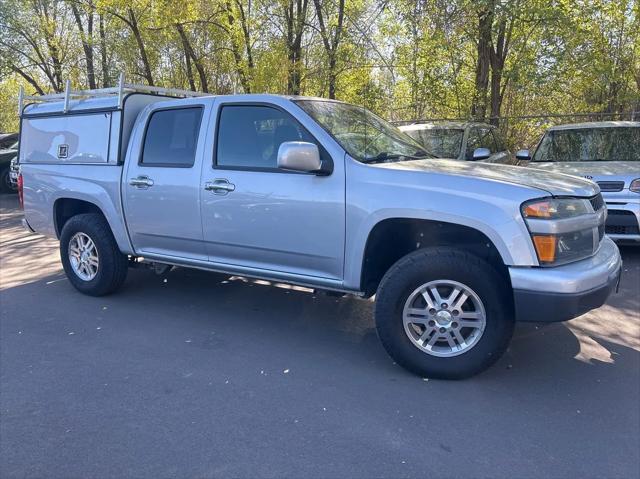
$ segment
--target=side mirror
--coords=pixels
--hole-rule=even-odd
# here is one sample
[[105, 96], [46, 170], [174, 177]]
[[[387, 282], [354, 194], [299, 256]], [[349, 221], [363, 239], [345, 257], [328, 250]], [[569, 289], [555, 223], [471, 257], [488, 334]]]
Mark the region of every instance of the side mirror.
[[478, 161], [488, 159], [491, 155], [491, 151], [487, 148], [478, 148], [473, 151], [472, 161]]
[[277, 160], [277, 164], [278, 168], [297, 171], [308, 172], [320, 172], [322, 169], [322, 163], [317, 145], [308, 142], [296, 141], [290, 141], [281, 143], [278, 151]]
[[515, 156], [517, 160], [524, 161], [529, 161], [531, 160], [531, 156], [529, 150], [525, 149], [521, 149], [516, 152]]

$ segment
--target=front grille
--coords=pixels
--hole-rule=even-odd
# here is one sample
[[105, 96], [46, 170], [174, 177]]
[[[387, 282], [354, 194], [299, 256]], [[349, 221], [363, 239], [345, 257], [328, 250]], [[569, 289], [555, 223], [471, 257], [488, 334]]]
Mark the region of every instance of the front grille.
[[602, 192], [618, 192], [623, 190], [624, 186], [624, 181], [601, 181], [597, 182]]
[[609, 210], [606, 225], [606, 234], [627, 235], [635, 235], [640, 234], [640, 228], [637, 219], [633, 212], [625, 210]]
[[598, 211], [605, 206], [605, 204], [601, 194], [599, 192], [599, 194], [590, 198], [589, 200], [594, 210], [594, 211]]
[[640, 228], [637, 226], [633, 226], [611, 225], [606, 225], [606, 234], [625, 235], [636, 235], [640, 234]]
[[608, 211], [608, 215], [610, 216], [617, 217], [622, 217], [631, 219], [636, 217], [632, 211], [624, 210], [618, 210], [614, 209]]

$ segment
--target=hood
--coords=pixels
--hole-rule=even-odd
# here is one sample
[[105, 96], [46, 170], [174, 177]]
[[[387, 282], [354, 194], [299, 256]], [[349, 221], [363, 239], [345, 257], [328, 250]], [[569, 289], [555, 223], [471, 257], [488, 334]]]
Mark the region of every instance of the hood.
[[504, 183], [520, 185], [541, 190], [552, 196], [569, 196], [590, 197], [596, 195], [599, 191], [598, 185], [586, 179], [544, 170], [518, 166], [454, 160], [427, 159], [389, 163], [383, 163], [374, 165], [383, 168], [420, 171], [431, 173], [471, 177]]
[[632, 180], [640, 177], [640, 162], [636, 161], [582, 161], [578, 162], [531, 162], [526, 166], [540, 170], [554, 172], [569, 174], [582, 177], [596, 181], [624, 181], [626, 188]]

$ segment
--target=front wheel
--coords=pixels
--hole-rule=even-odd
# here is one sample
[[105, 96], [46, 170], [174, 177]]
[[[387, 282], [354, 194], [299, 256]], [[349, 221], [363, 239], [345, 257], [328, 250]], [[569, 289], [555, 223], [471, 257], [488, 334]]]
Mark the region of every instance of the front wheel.
[[505, 351], [512, 336], [514, 325], [509, 285], [491, 264], [473, 255], [455, 248], [424, 248], [405, 256], [392, 266], [381, 281], [376, 298], [376, 327], [383, 346], [396, 362], [414, 373], [433, 378], [456, 379], [468, 377], [478, 373], [492, 365]]
[[128, 269], [128, 257], [120, 252], [107, 222], [100, 214], [79, 214], [69, 219], [64, 225], [60, 238], [60, 254], [64, 270], [71, 284], [82, 293], [93, 296], [101, 296], [114, 292], [123, 284], [126, 278]]

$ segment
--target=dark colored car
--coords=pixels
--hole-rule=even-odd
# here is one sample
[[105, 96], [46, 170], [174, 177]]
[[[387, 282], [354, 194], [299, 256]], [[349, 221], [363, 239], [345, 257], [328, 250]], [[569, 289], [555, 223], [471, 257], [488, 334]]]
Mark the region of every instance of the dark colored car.
[[15, 140], [7, 147], [0, 149], [0, 193], [13, 193], [17, 192], [17, 186], [11, 179], [11, 162], [17, 155], [18, 142]]
[[3, 150], [8, 148], [18, 141], [18, 133], [0, 133], [0, 150]]

